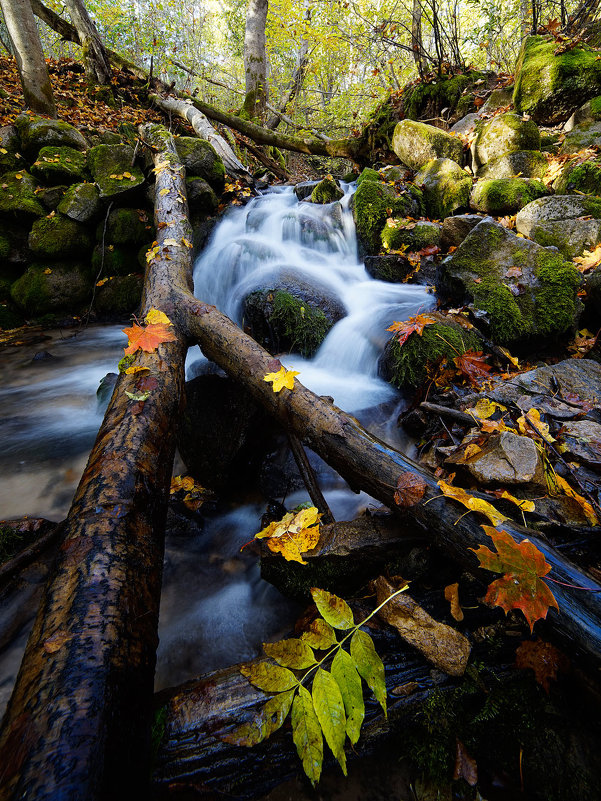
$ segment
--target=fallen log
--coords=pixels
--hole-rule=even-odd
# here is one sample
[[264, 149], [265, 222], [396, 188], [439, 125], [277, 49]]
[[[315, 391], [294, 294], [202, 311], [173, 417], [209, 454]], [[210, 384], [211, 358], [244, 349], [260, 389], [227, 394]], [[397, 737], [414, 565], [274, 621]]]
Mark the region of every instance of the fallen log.
[[0, 733], [0, 798], [60, 799], [64, 801], [140, 798], [148, 784], [150, 744], [150, 702], [152, 697], [162, 565], [164, 529], [175, 445], [174, 419], [178, 416], [183, 389], [186, 331], [179, 299], [192, 285], [190, 249], [178, 243], [191, 239], [187, 210], [184, 174], [171, 136], [158, 126], [147, 126], [142, 135], [153, 146], [156, 169], [156, 222], [159, 253], [169, 258], [152, 259], [147, 269], [142, 304], [143, 316], [153, 307], [163, 310], [173, 322], [174, 341], [161, 344], [155, 352], [136, 354], [136, 365], [146, 369], [154, 387], [146, 402], [131, 401], [124, 392], [140, 393], [140, 376], [121, 373], [64, 526], [64, 540], [45, 591]]

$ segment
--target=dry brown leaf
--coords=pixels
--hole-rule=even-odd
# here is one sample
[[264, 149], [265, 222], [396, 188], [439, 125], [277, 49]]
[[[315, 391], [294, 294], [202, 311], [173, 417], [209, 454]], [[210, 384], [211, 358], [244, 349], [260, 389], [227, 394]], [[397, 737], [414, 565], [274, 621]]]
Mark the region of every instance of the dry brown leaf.
[[459, 602], [458, 589], [458, 582], [445, 586], [444, 593], [445, 598], [450, 604], [450, 609], [452, 617], [459, 622], [465, 618]]
[[405, 509], [415, 505], [421, 500], [424, 495], [427, 486], [424, 480], [414, 473], [408, 471], [400, 474], [397, 480], [396, 490], [394, 494], [395, 503], [401, 508]]

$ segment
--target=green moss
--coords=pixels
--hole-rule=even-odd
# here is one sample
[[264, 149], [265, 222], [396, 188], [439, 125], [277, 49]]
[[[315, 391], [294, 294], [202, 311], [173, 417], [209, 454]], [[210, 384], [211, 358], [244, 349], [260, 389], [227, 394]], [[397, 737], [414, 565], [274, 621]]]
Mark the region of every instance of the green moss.
[[554, 188], [557, 194], [583, 193], [597, 195], [601, 195], [601, 160], [595, 159], [573, 166], [568, 164], [554, 184]]
[[88, 166], [100, 190], [100, 196], [104, 198], [111, 198], [130, 192], [144, 183], [144, 176], [137, 165], [132, 165], [134, 158], [134, 150], [128, 145], [110, 145], [102, 144], [90, 149], [88, 153]]
[[440, 226], [430, 222], [422, 222], [412, 223], [408, 220], [388, 218], [381, 234], [382, 245], [387, 250], [396, 250], [405, 246], [412, 251], [417, 251], [429, 246], [439, 246], [441, 239], [441, 230]]
[[140, 245], [152, 237], [153, 229], [149, 215], [145, 210], [132, 208], [116, 208], [111, 210], [106, 221], [106, 229], [104, 222], [99, 223], [96, 232], [96, 237], [99, 242], [104, 237], [105, 243], [120, 245]]
[[363, 169], [363, 170], [357, 179], [357, 187], [364, 181], [370, 181], [380, 183], [382, 182], [382, 178], [379, 172], [371, 168], [368, 167]]
[[328, 204], [338, 200], [344, 196], [344, 192], [339, 187], [336, 181], [332, 178], [326, 177], [315, 186], [311, 194], [310, 199], [312, 203], [323, 204]]
[[601, 95], [591, 99], [589, 107], [592, 116], [596, 119], [601, 119]]
[[428, 378], [428, 370], [441, 360], [449, 361], [471, 349], [482, 350], [479, 338], [473, 333], [464, 329], [457, 325], [442, 322], [425, 326], [420, 337], [413, 332], [401, 347], [397, 338], [393, 337], [388, 343], [385, 354], [385, 373], [390, 383], [400, 388], [416, 388]]
[[74, 148], [78, 150], [86, 150], [87, 142], [80, 132], [70, 124], [60, 120], [52, 120], [27, 114], [22, 114], [14, 121], [20, 136], [23, 151], [27, 156], [34, 157], [43, 146], [65, 146]]
[[141, 275], [131, 274], [120, 276], [114, 276], [101, 286], [97, 288], [94, 301], [94, 307], [99, 314], [121, 317], [135, 311], [140, 306], [143, 284], [143, 279]]
[[36, 160], [31, 167], [32, 174], [36, 177], [51, 184], [75, 183], [83, 181], [86, 176], [86, 154], [71, 147], [46, 146], [41, 149]]
[[382, 183], [369, 180], [364, 180], [358, 187], [353, 197], [353, 213], [355, 221], [361, 255], [370, 255], [378, 252], [381, 245], [381, 232], [389, 216], [400, 217], [414, 216], [421, 212], [421, 191], [409, 184], [398, 196], [393, 188]]
[[414, 120], [418, 120], [427, 112], [428, 117], [436, 116], [445, 108], [449, 109], [449, 116], [456, 113], [462, 116], [472, 110], [470, 100], [474, 97], [471, 93], [463, 95], [464, 91], [478, 80], [487, 78], [485, 73], [472, 71], [461, 75], [451, 76], [443, 76], [432, 83], [420, 82], [403, 94], [403, 112], [405, 117]]
[[126, 247], [115, 245], [107, 245], [104, 249], [104, 253], [101, 245], [97, 245], [94, 250], [91, 263], [94, 274], [102, 277], [115, 276], [125, 276], [134, 272], [139, 272], [138, 250], [134, 247]]
[[22, 170], [4, 174], [0, 181], [1, 188], [0, 195], [0, 213], [9, 214], [22, 214], [30, 216], [44, 216], [46, 212], [36, 196], [35, 191], [38, 185], [34, 178], [27, 172]]
[[92, 290], [92, 279], [88, 265], [76, 263], [52, 263], [51, 268], [43, 264], [33, 265], [11, 286], [11, 299], [26, 315], [36, 317], [59, 311], [78, 312], [83, 304], [90, 298]]
[[454, 161], [459, 165], [463, 162], [463, 143], [460, 138], [433, 126], [420, 122], [405, 119], [398, 123], [395, 129], [392, 141], [392, 148], [402, 163], [406, 165], [413, 170], [419, 170], [432, 159], [447, 158]]
[[36, 255], [53, 258], [71, 255], [77, 255], [92, 249], [92, 240], [87, 229], [81, 224], [62, 215], [53, 213], [53, 216], [45, 217], [34, 222], [29, 238], [29, 246]]
[[296, 351], [308, 358], [314, 354], [325, 338], [332, 324], [321, 310], [306, 305], [289, 293], [282, 290], [274, 292], [273, 303], [273, 310], [269, 322], [282, 330], [283, 338], [290, 343], [287, 348], [291, 351]]
[[195, 137], [175, 137], [175, 143], [177, 152], [185, 167], [188, 176], [198, 176], [207, 181], [217, 194], [222, 194], [225, 184], [225, 170], [222, 160], [210, 143]]
[[415, 176], [415, 182], [422, 187], [426, 211], [431, 219], [443, 219], [458, 209], [468, 206], [472, 184], [472, 179], [452, 159], [433, 159], [425, 164]]
[[515, 297], [507, 286], [498, 281], [496, 277], [481, 278], [481, 283], [471, 285], [470, 290], [477, 307], [487, 313], [489, 320], [491, 336], [494, 342], [501, 344], [508, 344], [529, 333], [530, 326], [525, 320], [521, 309]]
[[540, 181], [536, 179], [512, 178], [502, 178], [500, 179], [480, 179], [474, 186], [470, 199], [471, 206], [476, 210], [495, 215], [510, 214], [516, 213], [533, 200], [548, 194], [546, 186]]
[[576, 292], [581, 283], [581, 275], [572, 263], [566, 262], [561, 254], [550, 251], [542, 250], [537, 253], [535, 272], [541, 284], [536, 294], [535, 320], [538, 333], [545, 335], [567, 331], [575, 325], [577, 308], [579, 304]]
[[99, 191], [95, 184], [85, 183], [80, 183], [72, 186], [67, 190], [57, 206], [57, 210], [62, 214], [69, 218], [81, 223], [85, 223], [91, 221], [97, 215], [100, 210]]

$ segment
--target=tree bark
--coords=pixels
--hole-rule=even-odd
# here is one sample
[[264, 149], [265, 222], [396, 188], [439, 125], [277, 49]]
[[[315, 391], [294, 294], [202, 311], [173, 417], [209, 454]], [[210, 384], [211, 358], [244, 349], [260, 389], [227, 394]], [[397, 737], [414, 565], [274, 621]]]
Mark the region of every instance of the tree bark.
[[147, 268], [141, 314], [154, 307], [164, 311], [173, 322], [176, 340], [159, 346], [157, 352], [136, 354], [136, 365], [147, 367], [154, 386], [146, 403], [137, 404], [127, 398], [124, 391], [141, 392], [139, 375], [121, 374], [65, 524], [65, 537], [38, 613], [0, 733], [0, 798], [73, 801], [144, 798], [149, 775], [150, 721], [162, 567], [164, 527], [175, 443], [174, 421], [180, 409], [187, 345], [179, 297], [192, 288], [190, 248], [165, 244], [166, 237], [181, 242], [192, 239], [187, 213], [184, 173], [170, 135], [158, 126], [147, 126], [143, 138], [156, 148], [155, 163], [164, 163], [157, 172], [155, 217], [160, 255]]
[[268, 0], [248, 0], [244, 44], [244, 61], [246, 94], [244, 107], [249, 116], [264, 121], [268, 96], [266, 39], [265, 31], [268, 9]]
[[413, 0], [412, 13], [411, 42], [412, 49], [415, 63], [420, 77], [423, 77], [425, 73], [425, 64], [423, 56], [422, 23], [422, 12], [421, 0]]
[[49, 76], [37, 27], [29, 0], [0, 0], [2, 10], [16, 60], [26, 106], [36, 112], [56, 119], [56, 110]]
[[222, 159], [226, 170], [229, 174], [234, 175], [249, 177], [248, 171], [235, 155], [227, 141], [216, 131], [202, 112], [195, 108], [191, 101], [184, 101], [171, 96], [164, 98], [156, 94], [151, 94], [149, 98], [165, 112], [169, 114], [176, 114], [190, 123], [198, 136], [211, 144]]
[[88, 13], [83, 0], [66, 0], [66, 5], [75, 28], [76, 28], [83, 51], [85, 67], [89, 82], [109, 86], [112, 75], [108, 55], [95, 25]]

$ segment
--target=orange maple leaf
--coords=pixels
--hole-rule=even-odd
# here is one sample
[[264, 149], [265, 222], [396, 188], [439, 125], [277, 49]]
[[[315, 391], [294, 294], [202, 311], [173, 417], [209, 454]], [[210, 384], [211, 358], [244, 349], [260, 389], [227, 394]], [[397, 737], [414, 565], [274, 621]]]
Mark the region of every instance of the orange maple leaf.
[[477, 387], [480, 379], [487, 377], [487, 373], [492, 369], [490, 365], [486, 364], [486, 358], [481, 351], [476, 352], [472, 350], [469, 350], [464, 353], [454, 358], [454, 362], [459, 372], [466, 376], [472, 385]]
[[399, 322], [395, 320], [386, 330], [390, 331], [396, 334], [400, 346], [402, 346], [410, 335], [414, 332], [421, 336], [425, 326], [430, 324], [437, 323], [436, 319], [428, 315], [422, 314], [418, 314], [410, 317], [408, 321]]
[[132, 327], [121, 330], [128, 336], [129, 343], [128, 347], [124, 349], [125, 355], [129, 355], [134, 353], [139, 349], [149, 353], [156, 351], [157, 347], [164, 342], [175, 341], [176, 337], [171, 329], [163, 323], [155, 323], [143, 327], [137, 324], [132, 325]]
[[541, 579], [552, 570], [541, 551], [527, 539], [518, 544], [506, 530], [498, 531], [492, 527], [483, 525], [483, 529], [492, 539], [497, 550], [496, 554], [483, 544], [477, 549], [472, 549], [478, 558], [482, 567], [493, 572], [503, 573], [502, 578], [492, 581], [483, 602], [495, 606], [499, 606], [507, 612], [513, 609], [521, 609], [532, 631], [534, 623], [539, 619], [545, 619], [550, 605], [558, 609], [557, 601], [546, 583]]

